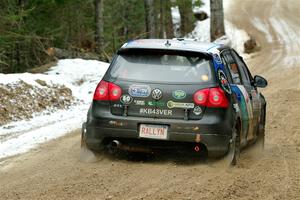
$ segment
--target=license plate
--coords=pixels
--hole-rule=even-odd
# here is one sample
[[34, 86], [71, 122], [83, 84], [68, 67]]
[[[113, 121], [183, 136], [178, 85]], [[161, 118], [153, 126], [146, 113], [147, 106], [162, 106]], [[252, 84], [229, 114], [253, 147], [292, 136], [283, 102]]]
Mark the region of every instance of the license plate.
[[168, 133], [168, 126], [158, 125], [152, 125], [142, 124], [140, 125], [139, 136], [142, 138], [160, 139], [167, 139]]

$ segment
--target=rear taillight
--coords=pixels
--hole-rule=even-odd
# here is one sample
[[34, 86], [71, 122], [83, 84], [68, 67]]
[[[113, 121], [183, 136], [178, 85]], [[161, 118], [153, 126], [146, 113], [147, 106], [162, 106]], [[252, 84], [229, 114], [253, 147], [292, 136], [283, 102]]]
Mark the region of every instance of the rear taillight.
[[207, 100], [209, 96], [209, 89], [201, 89], [203, 90], [199, 90], [194, 94], [193, 99], [195, 104], [200, 105], [204, 105], [202, 106], [206, 105]]
[[102, 80], [97, 86], [94, 95], [93, 100], [97, 100], [112, 101], [116, 101], [120, 99], [122, 92], [121, 88], [118, 85], [108, 82]]
[[207, 107], [221, 107], [225, 108], [228, 107], [229, 103], [227, 98], [224, 92], [221, 88], [207, 88], [205, 89], [199, 90], [194, 94], [193, 99], [195, 104]]
[[116, 101], [120, 99], [122, 92], [121, 88], [119, 86], [112, 83], [110, 83], [108, 84], [109, 88], [109, 100], [112, 101]]

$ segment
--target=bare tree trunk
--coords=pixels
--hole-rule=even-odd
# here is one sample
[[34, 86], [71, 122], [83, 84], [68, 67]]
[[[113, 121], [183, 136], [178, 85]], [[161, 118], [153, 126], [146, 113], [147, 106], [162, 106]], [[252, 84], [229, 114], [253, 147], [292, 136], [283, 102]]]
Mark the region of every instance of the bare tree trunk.
[[164, 6], [165, 8], [165, 26], [166, 34], [167, 38], [172, 38], [174, 37], [174, 33], [172, 17], [171, 10], [171, 1], [169, 0], [164, 0], [165, 4]]
[[177, 2], [178, 4], [180, 16], [181, 23], [180, 24], [180, 29], [181, 35], [182, 37], [193, 30], [194, 26], [194, 17], [192, 9], [192, 1], [190, 0], [178, 0]]
[[166, 1], [164, 0], [160, 0], [160, 21], [159, 36], [161, 38], [166, 38], [165, 23], [165, 9], [163, 1]]
[[153, 0], [144, 0], [145, 4], [146, 20], [146, 31], [149, 39], [150, 38], [155, 38], [156, 36], [156, 32], [155, 19], [154, 4]]
[[213, 41], [222, 36], [225, 35], [224, 20], [223, 4], [223, 0], [210, 0], [211, 19], [210, 25], [211, 23], [210, 31], [211, 37], [211, 41]]
[[103, 26], [103, 1], [105, 0], [94, 0], [95, 14], [95, 40], [96, 46], [95, 44], [96, 50], [95, 48], [96, 52], [97, 53], [101, 54], [103, 50], [104, 39], [103, 34], [104, 33]]
[[159, 34], [160, 38], [173, 38], [174, 36], [173, 25], [171, 11], [171, 4], [170, 0], [160, 0], [160, 4], [159, 5], [160, 9], [159, 22]]

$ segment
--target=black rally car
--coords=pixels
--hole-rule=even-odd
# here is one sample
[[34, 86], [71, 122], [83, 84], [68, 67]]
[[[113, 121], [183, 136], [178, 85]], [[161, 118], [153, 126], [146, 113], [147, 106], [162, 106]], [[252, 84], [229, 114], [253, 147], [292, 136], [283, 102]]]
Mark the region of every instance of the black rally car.
[[173, 148], [179, 148], [185, 146], [192, 146], [194, 151], [207, 152], [209, 156], [221, 156], [231, 151], [232, 157], [232, 163], [235, 164], [241, 148], [251, 142], [264, 138], [264, 133], [266, 106], [266, 102], [262, 94], [258, 92], [257, 87], [267, 87], [267, 81], [260, 76], [252, 76], [242, 58], [232, 48], [212, 43], [204, 43], [182, 40], [146, 39], [132, 41], [123, 45], [117, 53], [105, 75], [96, 88], [91, 106], [87, 115], [87, 121], [83, 124], [82, 133], [82, 145], [92, 150], [97, 151], [109, 146], [130, 151], [152, 151], [156, 149]]

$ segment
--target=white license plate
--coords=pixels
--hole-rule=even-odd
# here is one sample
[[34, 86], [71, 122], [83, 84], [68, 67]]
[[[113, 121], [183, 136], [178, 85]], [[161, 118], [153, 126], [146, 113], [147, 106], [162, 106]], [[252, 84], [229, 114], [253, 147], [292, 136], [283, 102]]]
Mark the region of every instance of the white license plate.
[[168, 126], [158, 125], [154, 125], [142, 124], [140, 125], [139, 136], [142, 138], [160, 139], [167, 139], [168, 137]]

